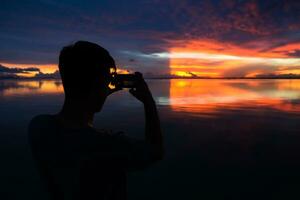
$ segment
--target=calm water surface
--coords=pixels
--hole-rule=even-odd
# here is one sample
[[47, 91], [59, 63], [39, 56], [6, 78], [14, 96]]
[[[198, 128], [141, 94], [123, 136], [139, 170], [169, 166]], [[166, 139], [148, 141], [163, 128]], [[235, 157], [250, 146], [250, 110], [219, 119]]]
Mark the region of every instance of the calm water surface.
[[[147, 80], [157, 103], [164, 133], [166, 146], [166, 159], [145, 171], [129, 174], [129, 195], [130, 199], [253, 199], [270, 199], [274, 198], [289, 199], [296, 199], [300, 185], [299, 179], [300, 137], [300, 80], [191, 80], [175, 79], [171, 80]], [[0, 192], [11, 199], [37, 199], [46, 198], [33, 164], [27, 141], [26, 130], [29, 120], [34, 116], [41, 113], [57, 113], [63, 101], [63, 89], [60, 81], [20, 81], [6, 80], [0, 82], [0, 124], [1, 132], [0, 137], [2, 162], [1, 167], [1, 187]], [[144, 125], [143, 112], [143, 106], [125, 91], [121, 91], [109, 97], [101, 113], [96, 114], [95, 127], [124, 131], [132, 137], [142, 138]]]

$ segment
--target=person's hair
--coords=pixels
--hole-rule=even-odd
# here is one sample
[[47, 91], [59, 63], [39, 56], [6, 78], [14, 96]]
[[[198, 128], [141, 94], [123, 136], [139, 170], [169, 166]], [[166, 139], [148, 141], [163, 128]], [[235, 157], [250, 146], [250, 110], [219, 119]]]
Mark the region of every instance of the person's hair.
[[109, 75], [112, 69], [115, 70], [115, 63], [109, 52], [97, 44], [85, 41], [79, 41], [71, 45], [66, 46], [61, 50], [59, 58], [59, 69], [66, 97], [75, 98], [84, 98], [89, 92], [91, 88], [95, 81], [102, 77], [102, 78]]

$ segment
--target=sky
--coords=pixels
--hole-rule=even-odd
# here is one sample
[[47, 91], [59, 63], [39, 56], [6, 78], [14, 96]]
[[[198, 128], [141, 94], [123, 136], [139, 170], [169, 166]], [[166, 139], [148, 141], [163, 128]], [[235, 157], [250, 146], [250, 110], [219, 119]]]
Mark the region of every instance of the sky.
[[[252, 77], [264, 75], [300, 74], [300, 1], [292, 0], [169, 0], [92, 0], [88, 1], [70, 0], [1, 0], [0, 13], [0, 64], [5, 67], [0, 68], [0, 72], [7, 71], [17, 74], [26, 75], [34, 73], [53, 73], [57, 68], [59, 51], [65, 46], [80, 40], [85, 40], [96, 43], [107, 49], [115, 59], [119, 68], [131, 71], [140, 71], [148, 75], [161, 76], [166, 75], [212, 77]], [[16, 68], [22, 68], [19, 72]]]

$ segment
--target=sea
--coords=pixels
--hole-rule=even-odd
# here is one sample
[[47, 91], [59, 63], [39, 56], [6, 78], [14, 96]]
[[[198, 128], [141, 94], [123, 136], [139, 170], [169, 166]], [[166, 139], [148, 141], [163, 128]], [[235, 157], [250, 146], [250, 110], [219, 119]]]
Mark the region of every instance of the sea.
[[[146, 79], [156, 102], [161, 122], [166, 154], [163, 160], [142, 171], [128, 173], [128, 199], [164, 200], [173, 199], [187, 200], [218, 199], [300, 199], [300, 92], [300, 80], [294, 79]], [[47, 193], [42, 185], [32, 158], [27, 136], [27, 127], [30, 120], [38, 114], [54, 114], [60, 111], [64, 98], [62, 83], [58, 80], [0, 80], [0, 194], [6, 199], [48, 199]], [[125, 89], [108, 97], [101, 112], [96, 113], [94, 127], [116, 131], [122, 131], [129, 136], [139, 139], [144, 139], [144, 114], [143, 105]]]

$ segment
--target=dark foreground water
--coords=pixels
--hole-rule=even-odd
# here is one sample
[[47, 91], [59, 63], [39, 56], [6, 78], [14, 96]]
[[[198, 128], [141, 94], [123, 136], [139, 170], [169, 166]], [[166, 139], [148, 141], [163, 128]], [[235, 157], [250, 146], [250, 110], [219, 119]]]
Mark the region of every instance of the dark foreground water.
[[[164, 160], [144, 171], [130, 174], [128, 187], [129, 199], [196, 199], [300, 199], [300, 80], [181, 80], [147, 80], [157, 103], [164, 133], [166, 149], [166, 156]], [[27, 141], [26, 131], [28, 122], [33, 116], [43, 113], [57, 113], [63, 101], [63, 92], [61, 83], [57, 81], [0, 81], [0, 156], [1, 160], [0, 169], [0, 199], [47, 199], [47, 196], [40, 184], [38, 175], [34, 166]], [[102, 112], [96, 115], [95, 127], [118, 130], [122, 130], [132, 137], [143, 138], [143, 132], [144, 122], [142, 105], [129, 95], [127, 91], [122, 91], [109, 97]]]

